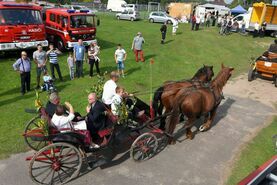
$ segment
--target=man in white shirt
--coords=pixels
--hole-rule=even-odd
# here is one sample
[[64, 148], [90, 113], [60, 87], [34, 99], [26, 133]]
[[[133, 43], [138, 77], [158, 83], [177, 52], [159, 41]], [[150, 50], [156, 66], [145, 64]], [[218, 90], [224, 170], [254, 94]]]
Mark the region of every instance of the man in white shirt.
[[102, 99], [103, 103], [107, 105], [109, 108], [111, 105], [113, 96], [116, 94], [116, 89], [117, 85], [116, 82], [118, 81], [119, 77], [118, 73], [113, 71], [114, 72], [111, 72], [110, 76], [110, 80], [109, 80], [104, 84], [103, 91]]
[[58, 130], [71, 130], [73, 128], [72, 123], [71, 123], [75, 116], [74, 114], [74, 110], [72, 106], [69, 102], [65, 102], [65, 105], [66, 107], [69, 111], [69, 115], [65, 115], [64, 112], [64, 107], [61, 105], [57, 105], [56, 111], [51, 120], [54, 125], [55, 125]]
[[120, 71], [122, 76], [124, 79], [124, 63], [126, 59], [127, 55], [125, 50], [122, 48], [121, 44], [118, 44], [117, 49], [115, 52], [114, 56], [116, 64], [117, 64], [118, 72], [119, 76], [120, 75]]

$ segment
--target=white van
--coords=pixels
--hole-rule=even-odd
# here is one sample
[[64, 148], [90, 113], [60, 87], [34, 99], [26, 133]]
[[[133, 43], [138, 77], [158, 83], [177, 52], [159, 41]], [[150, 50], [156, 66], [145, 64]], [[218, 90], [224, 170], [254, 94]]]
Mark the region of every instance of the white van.
[[248, 13], [240, 14], [238, 15], [233, 18], [232, 20], [233, 24], [236, 20], [238, 22], [239, 26], [240, 29], [242, 26], [242, 20], [246, 21], [245, 22], [245, 29], [248, 30], [249, 28], [251, 15], [252, 13], [252, 9], [254, 8], [250, 7], [247, 12]]
[[137, 11], [137, 5], [133, 4], [126, 4], [125, 7], [124, 11]]
[[124, 0], [108, 0], [107, 6], [107, 10], [111, 12], [113, 11], [114, 12], [122, 12], [124, 11], [127, 4]]

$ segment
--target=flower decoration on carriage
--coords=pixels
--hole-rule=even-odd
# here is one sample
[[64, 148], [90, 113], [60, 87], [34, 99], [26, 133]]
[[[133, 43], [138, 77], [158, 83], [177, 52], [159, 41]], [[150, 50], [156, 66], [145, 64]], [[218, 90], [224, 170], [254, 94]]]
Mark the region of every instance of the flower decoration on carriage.
[[39, 110], [42, 106], [42, 103], [40, 99], [40, 92], [36, 90], [35, 91], [36, 98], [35, 101], [35, 106], [37, 109], [38, 112]]
[[118, 116], [118, 120], [117, 123], [120, 124], [128, 124], [129, 114], [133, 109], [135, 104], [136, 104], [137, 100], [135, 97], [127, 97], [132, 100], [133, 103], [130, 106], [126, 104], [126, 99], [122, 99], [124, 100], [119, 104], [114, 106], [116, 106], [116, 112]]
[[103, 92], [103, 89], [105, 81], [105, 76], [107, 73], [107, 71], [104, 71], [106, 72], [102, 75], [104, 76], [97, 75], [98, 80], [97, 81], [95, 84], [93, 84], [91, 88], [89, 89], [91, 90], [86, 90], [87, 93], [92, 93], [90, 92], [96, 93], [98, 99], [100, 100], [102, 96]]

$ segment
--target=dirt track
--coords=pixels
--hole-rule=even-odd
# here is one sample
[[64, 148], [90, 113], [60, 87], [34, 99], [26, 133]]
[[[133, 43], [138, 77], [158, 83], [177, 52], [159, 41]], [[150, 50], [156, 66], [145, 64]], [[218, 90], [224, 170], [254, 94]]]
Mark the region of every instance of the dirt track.
[[[191, 185], [211, 185], [222, 184], [234, 157], [238, 152], [241, 146], [251, 139], [259, 130], [267, 125], [273, 115], [276, 115], [277, 89], [270, 81], [258, 80], [249, 83], [246, 79], [246, 75], [242, 75], [228, 83], [224, 89], [225, 100], [220, 105], [216, 118], [212, 127], [209, 131], [202, 133], [198, 133], [192, 141], [186, 140], [184, 137], [180, 137], [176, 145], [167, 147], [156, 156], [148, 161], [141, 163], [136, 163], [129, 159], [128, 150], [119, 155], [115, 156], [111, 150], [106, 151], [106, 158], [112, 160], [105, 165], [90, 171], [84, 166], [81, 176], [69, 184], [87, 185], [88, 184], [107, 185], [111, 184], [116, 185], [170, 185], [174, 184]], [[25, 162], [25, 157], [32, 154], [32, 152], [15, 155], [8, 159], [0, 162], [0, 185], [30, 185], [32, 183], [28, 175], [28, 162]]]

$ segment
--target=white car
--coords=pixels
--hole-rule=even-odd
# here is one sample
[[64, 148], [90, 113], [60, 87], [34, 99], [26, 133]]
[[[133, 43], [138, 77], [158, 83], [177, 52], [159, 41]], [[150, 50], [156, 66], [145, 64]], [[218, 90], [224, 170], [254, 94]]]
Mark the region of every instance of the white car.
[[85, 6], [77, 5], [61, 5], [61, 7], [70, 9], [75, 10], [85, 10], [86, 11], [87, 9], [88, 13], [95, 13], [98, 11], [96, 10], [92, 10]]
[[128, 20], [132, 21], [137, 20], [141, 17], [139, 17], [139, 12], [134, 11], [130, 10], [128, 11], [126, 11], [119, 13], [116, 14], [116, 18], [119, 20], [121, 19]]
[[152, 12], [149, 14], [149, 18], [148, 19], [150, 23], [159, 22], [157, 23], [162, 23], [167, 22], [167, 24], [171, 24], [175, 21], [174, 18], [169, 15], [165, 12]]

